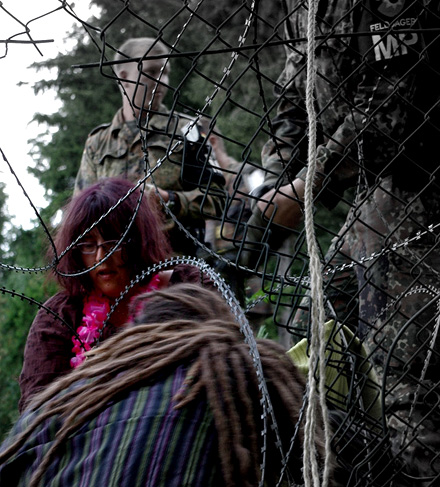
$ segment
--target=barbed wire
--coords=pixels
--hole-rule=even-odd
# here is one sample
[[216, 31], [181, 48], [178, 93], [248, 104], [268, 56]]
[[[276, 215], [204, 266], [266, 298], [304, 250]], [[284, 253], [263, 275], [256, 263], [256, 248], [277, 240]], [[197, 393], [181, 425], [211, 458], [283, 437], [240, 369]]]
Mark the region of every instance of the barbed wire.
[[[254, 218], [259, 203], [274, 204], [274, 197], [293, 187], [308, 158], [302, 151], [313, 133], [307, 129], [294, 145], [279, 128], [281, 120], [273, 117], [287, 105], [292, 103], [297, 130], [307, 118], [301, 93], [308, 40], [302, 29], [304, 1], [288, 12], [290, 2], [283, 2], [286, 12], [254, 0], [218, 8], [205, 0], [178, 2], [168, 1], [162, 17], [156, 19], [133, 1], [121, 2], [114, 16], [101, 25], [98, 19], [82, 19], [66, 1], [37, 17], [23, 22], [1, 1], [0, 15], [18, 27], [0, 40], [5, 49], [0, 61], [10, 55], [9, 44], [37, 49], [51, 42], [50, 28], [44, 38], [31, 32], [38, 21], [49, 21], [53, 13], [61, 11], [78, 22], [95, 50], [95, 61], [77, 59], [70, 67], [86, 76], [99, 71], [103, 83], [114, 81], [125, 91], [115, 69], [124, 64], [164, 59], [159, 78], [160, 82], [169, 63], [189, 63], [176, 89], [170, 87], [172, 102], [171, 114], [181, 123], [183, 111], [190, 121], [182, 135], [168, 123], [167, 132], [170, 141], [164, 156], [152, 162], [148, 131], [154, 128], [153, 94], [145, 111], [145, 124], [137, 124], [143, 152], [141, 174], [130, 191], [64, 249], [55, 249], [52, 226], [42, 217], [27, 191], [1, 147], [3, 161], [34, 213], [47, 245], [52, 249], [53, 261], [45, 265], [23, 266], [14, 261], [14, 241], [9, 242], [8, 258], [0, 262], [0, 270], [7, 280], [9, 273], [54, 274], [74, 279], [91, 272], [112, 257], [126, 239], [146, 192], [155, 192], [165, 216], [205, 258], [176, 257], [153, 265], [134, 278], [110, 308], [100, 339], [113, 313], [133, 287], [153, 274], [183, 263], [194, 266], [207, 274], [230, 307], [241, 328], [252, 357], [261, 387], [265, 442], [268, 427], [275, 431], [275, 445], [264, 443], [261, 486], [264, 482], [267, 448], [278, 448], [283, 461], [278, 486], [285, 475], [290, 451], [284, 452], [259, 357], [254, 326], [247, 318], [264, 302], [269, 307], [264, 318], [278, 328], [287, 330], [286, 350], [302, 339], [309, 343], [318, 329], [309, 309], [316, 303], [309, 266], [310, 248], [306, 248], [303, 222], [293, 229], [276, 225], [276, 212], [256, 224]], [[438, 385], [430, 378], [439, 358], [438, 249], [439, 212], [436, 196], [436, 162], [429, 165], [416, 159], [427, 144], [415, 145], [427, 134], [439, 136], [438, 99], [430, 105], [415, 85], [416, 99], [405, 83], [419, 69], [430, 89], [439, 80], [437, 65], [431, 68], [432, 50], [439, 46], [440, 14], [434, 3], [411, 0], [394, 3], [395, 12], [405, 3], [409, 25], [385, 24], [369, 29], [356, 1], [336, 20], [330, 12], [328, 22], [317, 22], [312, 37], [318, 62], [326, 49], [330, 53], [327, 66], [318, 65], [310, 100], [316, 109], [317, 143], [308, 146], [315, 152], [326, 140], [332, 147], [321, 177], [322, 189], [312, 196], [316, 211], [311, 222], [317, 237], [320, 277], [323, 281], [321, 312], [336, 320], [345, 358], [337, 366], [324, 354], [310, 362], [310, 377], [323, 378], [329, 368], [337, 369], [332, 383], [325, 382], [326, 398], [332, 414], [336, 406], [328, 399], [340, 380], [347, 381], [346, 407], [338, 410], [344, 417], [334, 433], [332, 443], [345, 442], [356, 444], [358, 459], [348, 458], [344, 448], [334, 453], [337, 461], [353, 473], [346, 484], [354, 487], [391, 485], [390, 477], [417, 478], [434, 486], [440, 477], [434, 458], [430, 475], [422, 476], [409, 470], [402, 474], [402, 465], [414, 444], [426, 449], [423, 427], [437, 418], [431, 396], [438, 396]], [[216, 154], [208, 142], [210, 134], [222, 140], [237, 165], [219, 169], [229, 181], [222, 214], [211, 218], [217, 237], [205, 242], [189, 231], [186, 222], [163, 200], [157, 180], [162, 170], [179, 158], [190, 132], [208, 117], [211, 124], [204, 144], [213, 160]], [[58, 264], [90, 232], [134, 193], [137, 203], [114, 247], [94, 266], [66, 273], [58, 269]], [[108, 52], [117, 52], [117, 35], [128, 18], [165, 43], [168, 53], [112, 60]], [[365, 359], [357, 348], [353, 353], [355, 339], [365, 348], [367, 359], [380, 377], [382, 419], [374, 423], [359, 384], [369, 376], [358, 364]], [[76, 328], [55, 314], [50, 308], [19, 289], [0, 288], [2, 307], [14, 296], [58, 318], [79, 339]], [[246, 305], [240, 303], [226, 280], [240, 271], [250, 280], [257, 279], [258, 289], [247, 292]], [[344, 133], [327, 126], [327, 113], [333, 111], [354, 126], [352, 139], [337, 138]], [[346, 182], [335, 183], [342, 173], [356, 172], [357, 188], [353, 197], [334, 196]], [[343, 206], [335, 224], [320, 210], [318, 201], [337, 198]], [[200, 185], [202, 216], [209, 220], [203, 209], [209, 198], [222, 196], [212, 181]], [[263, 171], [265, 184], [257, 189], [244, 187], [247, 175]], [[337, 285], [353, 274], [358, 286], [344, 297]], [[414, 65], [399, 67], [393, 56], [406, 50]], [[396, 444], [400, 446], [394, 460], [380, 453]], [[273, 146], [271, 156], [281, 162], [274, 170], [270, 158], [264, 159], [268, 144]], [[390, 128], [414, 121], [404, 136]], [[198, 98], [185, 95], [183, 89], [194, 86], [201, 92]], [[326, 102], [320, 107], [316, 89], [328, 90]], [[347, 51], [352, 57], [339, 73], [339, 60]], [[395, 121], [396, 102], [409, 112]], [[354, 31], [351, 27], [355, 15], [361, 15], [363, 24]], [[370, 162], [373, 154], [387, 162], [382, 168]], [[335, 346], [331, 338], [325, 345], [325, 354], [334, 354]], [[282, 72], [286, 58], [295, 67], [296, 71]], [[393, 401], [403, 404], [406, 393], [411, 400], [400, 412]], [[199, 29], [200, 46], [191, 45], [189, 41]], [[308, 397], [304, 398], [299, 419], [304, 420]], [[373, 45], [361, 53], [364, 43], [374, 36]], [[373, 56], [384, 56], [378, 67], [370, 60]], [[290, 206], [302, 199], [294, 192]], [[323, 15], [323, 2], [317, 2], [319, 16]], [[354, 84], [364, 75], [358, 94]], [[380, 433], [365, 423], [380, 424]], [[424, 417], [419, 418], [421, 402], [425, 404]], [[342, 330], [347, 329], [354, 334], [349, 340]], [[238, 215], [233, 213], [234, 204], [242, 207]], [[368, 76], [375, 77], [373, 85], [367, 86]], [[294, 18], [300, 19], [293, 28], [289, 20]], [[231, 269], [224, 276], [217, 268]], [[322, 167], [318, 156], [318, 179]], [[384, 479], [386, 469], [394, 472]], [[215, 70], [208, 62], [215, 58]]]

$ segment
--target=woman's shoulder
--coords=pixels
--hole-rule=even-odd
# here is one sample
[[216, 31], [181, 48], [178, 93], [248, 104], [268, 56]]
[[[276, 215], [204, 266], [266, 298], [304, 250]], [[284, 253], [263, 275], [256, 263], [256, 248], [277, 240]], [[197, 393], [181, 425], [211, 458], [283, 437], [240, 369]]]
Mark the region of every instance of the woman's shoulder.
[[39, 305], [39, 309], [32, 325], [31, 330], [40, 330], [48, 327], [53, 330], [58, 327], [70, 329], [72, 327], [76, 324], [82, 311], [82, 298], [79, 296], [73, 296], [64, 291], [60, 291], [51, 297], [45, 302]]
[[42, 308], [48, 308], [52, 310], [57, 309], [61, 309], [67, 306], [72, 306], [76, 307], [82, 303], [82, 297], [78, 296], [73, 296], [65, 291], [60, 291], [54, 295], [42, 304]]

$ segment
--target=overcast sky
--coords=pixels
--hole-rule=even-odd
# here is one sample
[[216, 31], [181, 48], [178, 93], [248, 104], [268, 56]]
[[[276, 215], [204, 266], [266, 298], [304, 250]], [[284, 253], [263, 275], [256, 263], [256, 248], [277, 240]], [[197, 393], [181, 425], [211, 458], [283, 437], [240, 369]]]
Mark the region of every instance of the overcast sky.
[[[53, 92], [49, 92], [35, 96], [31, 87], [34, 81], [50, 75], [28, 68], [32, 63], [53, 58], [60, 52], [66, 52], [66, 46], [64, 42], [66, 32], [70, 29], [75, 20], [62, 9], [45, 16], [43, 15], [60, 7], [60, 0], [3, 0], [0, 10], [0, 56], [1, 88], [0, 147], [36, 206], [40, 208], [45, 206], [44, 193], [37, 180], [28, 174], [27, 168], [34, 164], [28, 153], [30, 149], [26, 141], [42, 132], [43, 128], [34, 123], [30, 124], [34, 114], [40, 112], [49, 114], [55, 112], [59, 105]], [[35, 214], [25, 198], [3, 159], [0, 156], [0, 181], [5, 182], [8, 196], [8, 213], [14, 217], [13, 223], [28, 229], [31, 225], [31, 220], [35, 218]], [[4, 40], [17, 34], [13, 39], [20, 40], [29, 40], [22, 24], [27, 25], [34, 40], [53, 40], [53, 42], [39, 44], [40, 54], [32, 44], [10, 44], [6, 56]], [[88, 18], [90, 15], [88, 1], [78, 0], [74, 9], [80, 17]], [[27, 84], [18, 87], [19, 82]], [[8, 15], [5, 10], [13, 15]]]

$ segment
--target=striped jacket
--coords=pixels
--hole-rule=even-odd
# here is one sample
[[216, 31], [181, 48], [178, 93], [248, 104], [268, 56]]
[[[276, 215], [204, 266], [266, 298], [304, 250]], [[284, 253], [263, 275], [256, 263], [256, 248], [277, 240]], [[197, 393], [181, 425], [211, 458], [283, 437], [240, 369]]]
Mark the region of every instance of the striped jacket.
[[[45, 473], [42, 483], [45, 487], [71, 486], [80, 487], [127, 487], [220, 486], [222, 477], [217, 456], [217, 440], [212, 413], [204, 400], [195, 402], [181, 409], [175, 410], [172, 398], [182, 385], [185, 377], [185, 367], [179, 366], [175, 372], [152, 383], [132, 391], [120, 400], [113, 403], [69, 438], [65, 448], [61, 451]], [[28, 485], [31, 476], [53, 443], [54, 436], [61, 423], [60, 418], [54, 417], [44, 422], [25, 443], [16, 455], [5, 464], [0, 466], [0, 484], [11, 487]], [[35, 413], [24, 412], [0, 450], [4, 448], [23, 431], [34, 417]]]

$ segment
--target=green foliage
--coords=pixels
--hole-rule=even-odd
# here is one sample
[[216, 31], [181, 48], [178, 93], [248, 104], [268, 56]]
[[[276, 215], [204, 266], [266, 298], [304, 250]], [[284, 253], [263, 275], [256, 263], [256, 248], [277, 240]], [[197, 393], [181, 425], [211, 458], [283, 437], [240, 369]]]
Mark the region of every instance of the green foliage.
[[[13, 421], [18, 415], [17, 405], [19, 397], [18, 377], [22, 366], [24, 347], [29, 328], [38, 310], [36, 305], [9, 292], [2, 292], [0, 296], [0, 335], [2, 339], [0, 343], [0, 389], [2, 393], [2, 400], [0, 404], [0, 438], [2, 438], [9, 429]], [[47, 239], [44, 233], [38, 228], [26, 230], [12, 228], [7, 237], [7, 246], [12, 250], [2, 257], [2, 263], [28, 268], [40, 266], [44, 266], [46, 262], [45, 256], [47, 245]], [[29, 297], [38, 302], [43, 302], [56, 292], [56, 284], [48, 278], [48, 272], [39, 273], [21, 272], [10, 270], [2, 270], [2, 288]]]
[[[33, 145], [32, 155], [37, 164], [28, 170], [36, 176], [45, 189], [50, 203], [43, 216], [51, 217], [65, 202], [72, 192], [75, 178], [78, 169], [85, 140], [89, 132], [96, 126], [111, 119], [120, 99], [120, 95], [115, 84], [106, 80], [95, 70], [82, 70], [72, 67], [76, 64], [96, 61], [96, 49], [90, 41], [78, 42], [77, 47], [71, 54], [60, 55], [54, 60], [33, 66], [38, 69], [56, 67], [56, 77], [52, 80], [43, 80], [36, 83], [33, 88], [36, 94], [51, 88], [57, 90], [57, 94], [62, 103], [61, 110], [53, 114], [36, 114], [34, 119], [46, 129], [34, 140], [30, 141]], [[77, 31], [73, 37], [80, 38], [83, 34]]]
[[9, 220], [9, 218], [7, 214], [5, 209], [7, 196], [5, 192], [5, 184], [0, 182], [0, 246], [3, 241], [2, 238], [3, 230], [5, 226], [5, 225]]
[[266, 339], [278, 340], [278, 328], [275, 324], [272, 317], [266, 319], [259, 329], [256, 336], [257, 338]]
[[[0, 333], [2, 337], [0, 344], [0, 389], [2, 393], [2, 400], [0, 404], [0, 440], [4, 436], [18, 415], [17, 405], [20, 395], [18, 383], [18, 377], [22, 367], [24, 347], [29, 328], [38, 310], [36, 306], [18, 297], [13, 297], [9, 294], [0, 295], [0, 308], [1, 312], [0, 325]], [[26, 281], [23, 285], [23, 279], [17, 279], [21, 292], [27, 296], [32, 296], [34, 300], [44, 302], [56, 289], [54, 283], [46, 283], [46, 276], [42, 274], [27, 275]], [[7, 289], [10, 289], [16, 276], [12, 273], [12, 278], [6, 280]]]

